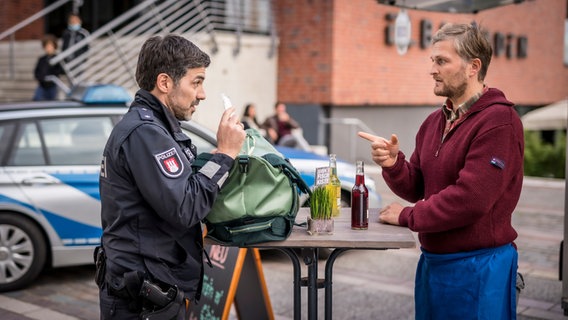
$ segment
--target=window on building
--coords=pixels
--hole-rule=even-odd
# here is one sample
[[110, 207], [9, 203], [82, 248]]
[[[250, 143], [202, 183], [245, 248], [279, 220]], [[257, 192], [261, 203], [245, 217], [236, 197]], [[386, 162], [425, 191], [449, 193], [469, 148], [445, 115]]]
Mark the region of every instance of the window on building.
[[233, 31], [238, 30], [249, 33], [269, 34], [270, 30], [271, 16], [271, 0], [208, 0], [206, 6], [214, 22], [217, 22], [216, 29]]

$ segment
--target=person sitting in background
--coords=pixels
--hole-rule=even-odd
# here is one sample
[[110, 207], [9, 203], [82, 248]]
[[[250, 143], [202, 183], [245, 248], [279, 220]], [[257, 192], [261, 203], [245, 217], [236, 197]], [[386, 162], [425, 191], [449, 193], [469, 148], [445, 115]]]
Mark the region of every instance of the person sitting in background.
[[275, 144], [278, 145], [295, 148], [298, 144], [298, 140], [292, 133], [292, 129], [300, 129], [300, 125], [287, 113], [285, 104], [281, 102], [277, 102], [275, 105], [275, 114], [264, 121], [262, 127], [266, 129], [270, 137]]
[[54, 35], [48, 34], [43, 37], [41, 42], [45, 54], [38, 59], [34, 71], [34, 77], [38, 82], [38, 86], [34, 92], [33, 101], [50, 100], [55, 100], [57, 96], [57, 86], [53, 81], [49, 80], [48, 76], [53, 76], [57, 77], [64, 72], [59, 64], [52, 66], [49, 62], [50, 59], [54, 57], [57, 49], [57, 39]]
[[256, 115], [256, 106], [252, 103], [248, 103], [245, 107], [242, 119], [241, 120], [244, 126], [244, 130], [252, 128], [260, 132], [266, 139], [272, 143], [274, 142], [272, 139], [270, 134], [268, 134], [266, 129], [262, 128], [260, 123], [258, 121]]

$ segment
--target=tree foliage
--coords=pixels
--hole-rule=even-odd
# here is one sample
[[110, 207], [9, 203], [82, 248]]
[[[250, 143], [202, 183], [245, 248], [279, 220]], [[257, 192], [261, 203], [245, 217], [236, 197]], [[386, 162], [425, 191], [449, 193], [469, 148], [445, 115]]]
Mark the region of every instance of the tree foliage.
[[525, 131], [524, 176], [544, 177], [564, 179], [566, 168], [566, 132], [562, 131], [557, 131], [555, 135], [556, 137], [554, 143], [549, 143], [542, 141], [540, 132], [536, 131]]

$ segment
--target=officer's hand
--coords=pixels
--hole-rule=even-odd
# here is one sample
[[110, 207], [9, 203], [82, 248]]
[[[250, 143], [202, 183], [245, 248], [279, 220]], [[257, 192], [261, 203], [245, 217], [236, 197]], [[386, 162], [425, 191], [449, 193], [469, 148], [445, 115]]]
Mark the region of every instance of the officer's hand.
[[371, 153], [373, 161], [382, 167], [391, 167], [396, 163], [398, 155], [399, 149], [398, 137], [394, 134], [391, 135], [390, 141], [382, 137], [376, 136], [368, 133], [362, 132], [358, 132], [359, 136], [371, 142]]
[[232, 107], [225, 110], [220, 121], [217, 133], [217, 152], [226, 154], [234, 159], [239, 154], [246, 135], [244, 130], [244, 126], [241, 122], [238, 116], [235, 115], [235, 108]]

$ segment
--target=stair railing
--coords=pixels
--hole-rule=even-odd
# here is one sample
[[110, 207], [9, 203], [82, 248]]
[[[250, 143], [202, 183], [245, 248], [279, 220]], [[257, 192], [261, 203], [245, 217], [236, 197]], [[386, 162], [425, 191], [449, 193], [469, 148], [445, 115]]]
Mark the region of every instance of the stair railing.
[[8, 70], [9, 78], [14, 80], [15, 74], [15, 57], [14, 53], [15, 33], [25, 27], [48, 14], [64, 5], [69, 2], [73, 1], [75, 0], [59, 0], [41, 10], [17, 24], [5, 31], [0, 34], [0, 40], [1, 40], [10, 36], [9, 49]]

